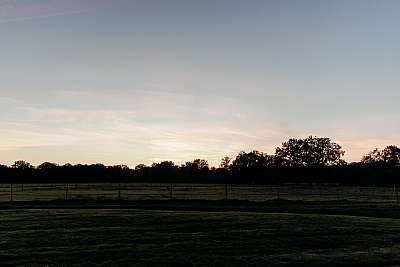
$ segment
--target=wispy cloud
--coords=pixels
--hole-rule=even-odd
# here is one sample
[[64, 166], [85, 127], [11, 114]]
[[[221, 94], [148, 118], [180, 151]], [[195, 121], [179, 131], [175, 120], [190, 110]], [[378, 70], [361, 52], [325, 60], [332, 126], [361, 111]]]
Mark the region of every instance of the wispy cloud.
[[[77, 161], [81, 160], [92, 162], [101, 161], [112, 164], [129, 160], [128, 164], [149, 163], [153, 161], [173, 160], [179, 164], [197, 157], [206, 158], [215, 166], [224, 155], [234, 156], [241, 150], [257, 149], [270, 153], [284, 141], [291, 137], [302, 138], [312, 134], [331, 137], [345, 148], [347, 161], [356, 160], [373, 148], [395, 143], [396, 137], [370, 130], [371, 119], [347, 125], [314, 128], [306, 127], [299, 128], [293, 125], [270, 120], [266, 110], [260, 110], [233, 97], [216, 96], [211, 99], [206, 96], [187, 93], [131, 90], [111, 91], [75, 90], [58, 90], [47, 96], [51, 101], [41, 102], [41, 98], [33, 102], [23, 98], [5, 96], [0, 98], [0, 102], [14, 102], [10, 107], [18, 111], [11, 118], [3, 117], [0, 126], [0, 150], [3, 151], [1, 160], [9, 160], [10, 155], [19, 155], [29, 151], [30, 158], [26, 159], [38, 164], [41, 158], [37, 153], [49, 156], [54, 155], [62, 162], [70, 161], [71, 155], [64, 150], [73, 148], [80, 152], [72, 157]], [[235, 109], [241, 111], [240, 117], [234, 114]], [[385, 130], [385, 122], [380, 122], [380, 128]], [[396, 125], [390, 131], [395, 133]]]
[[[250, 114], [244, 114], [240, 118], [232, 116], [230, 107], [234, 106], [243, 110], [250, 110], [237, 100], [227, 97], [215, 97], [209, 102], [206, 96], [175, 92], [133, 91], [125, 90], [121, 92], [106, 92], [71, 90], [63, 90], [48, 96], [55, 104], [36, 102], [22, 101], [18, 107], [13, 107], [23, 112], [12, 120], [4, 119], [0, 125], [0, 135], [4, 137], [0, 142], [0, 150], [4, 151], [12, 149], [32, 151], [36, 146], [37, 152], [48, 147], [73, 147], [77, 145], [88, 148], [88, 152], [82, 152], [77, 158], [82, 157], [94, 149], [101, 154], [107, 149], [113, 151], [113, 155], [104, 161], [116, 163], [120, 160], [125, 147], [137, 147], [130, 157], [138, 159], [135, 163], [168, 160], [172, 159], [177, 162], [184, 162], [196, 157], [208, 158], [215, 166], [223, 155], [228, 154], [232, 155], [243, 149], [250, 149], [261, 144], [265, 147], [280, 133], [272, 131], [272, 124], [268, 131], [254, 128], [243, 129], [243, 123]], [[58, 102], [57, 98], [62, 98], [63, 102]], [[75, 103], [72, 106], [66, 103]]]

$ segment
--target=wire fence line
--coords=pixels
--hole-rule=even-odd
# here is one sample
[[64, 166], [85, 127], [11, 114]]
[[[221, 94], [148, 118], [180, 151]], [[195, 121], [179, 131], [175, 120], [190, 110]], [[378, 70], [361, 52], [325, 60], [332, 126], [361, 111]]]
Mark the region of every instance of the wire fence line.
[[349, 186], [321, 185], [253, 185], [231, 184], [194, 184], [172, 183], [74, 183], [72, 184], [0, 184], [0, 202], [19, 201], [47, 201], [61, 199], [69, 200], [72, 199], [100, 199], [139, 200], [165, 200], [169, 199], [206, 200], [220, 200], [225, 199], [234, 200], [265, 201], [275, 199], [280, 199], [310, 201], [331, 201], [344, 200], [364, 202], [399, 202], [399, 196], [397, 187], [371, 187]]

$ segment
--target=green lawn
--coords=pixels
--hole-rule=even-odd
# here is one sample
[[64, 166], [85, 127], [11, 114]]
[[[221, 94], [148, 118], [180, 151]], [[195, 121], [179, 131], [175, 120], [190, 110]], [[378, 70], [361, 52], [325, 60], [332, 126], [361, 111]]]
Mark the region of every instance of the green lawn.
[[400, 252], [400, 220], [345, 216], [253, 213], [237, 212], [177, 212], [130, 210], [78, 210], [0, 210], [0, 266], [89, 266], [133, 266], [261, 266], [349, 266], [353, 265], [386, 266], [397, 265]]

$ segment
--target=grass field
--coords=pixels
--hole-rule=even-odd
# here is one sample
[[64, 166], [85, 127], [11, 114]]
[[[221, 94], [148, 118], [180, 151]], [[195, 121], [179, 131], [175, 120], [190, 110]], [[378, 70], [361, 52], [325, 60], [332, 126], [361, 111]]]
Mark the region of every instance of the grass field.
[[[169, 184], [79, 184], [61, 184], [12, 185], [13, 202], [10, 202], [10, 185], [0, 185], [0, 266], [358, 266], [400, 266], [400, 206], [396, 204], [396, 195], [391, 187], [347, 187], [328, 185], [293, 185], [271, 186], [241, 185], [212, 185], [174, 184], [172, 190]], [[229, 200], [224, 200], [227, 192]]]
[[17, 210], [0, 210], [0, 266], [166, 266], [334, 266], [393, 266], [400, 262], [400, 219], [363, 217], [337, 215], [270, 213], [248, 212], [151, 211], [128, 209], [92, 209], [88, 210], [72, 209], [21, 209]]
[[[198, 199], [209, 200], [233, 199], [255, 201], [263, 201], [280, 198], [299, 201], [331, 201], [344, 200], [370, 202], [395, 202], [397, 198], [392, 187], [358, 187], [326, 185], [285, 185], [275, 186], [253, 185], [229, 185], [225, 188], [225, 184], [173, 184], [171, 189], [171, 184], [149, 184], [143, 183], [121, 184], [112, 183], [106, 184], [98, 184], [69, 184], [67, 189], [67, 184], [14, 184], [12, 189], [13, 197], [13, 201], [37, 201], [61, 199], [109, 199], [136, 200], [179, 199], [185, 199], [194, 200]], [[11, 200], [11, 191], [10, 184], [0, 184], [0, 202], [6, 202]]]

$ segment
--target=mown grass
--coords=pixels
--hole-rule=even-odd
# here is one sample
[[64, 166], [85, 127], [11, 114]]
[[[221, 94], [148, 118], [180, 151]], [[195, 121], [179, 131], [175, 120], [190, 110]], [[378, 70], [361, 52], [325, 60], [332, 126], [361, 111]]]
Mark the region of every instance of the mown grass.
[[250, 212], [193, 212], [125, 210], [101, 210], [97, 209], [85, 210], [53, 210], [0, 210], [0, 266], [7, 266], [188, 266], [362, 266], [391, 266], [398, 262], [397, 257], [400, 253], [400, 223], [399, 219], [325, 215], [289, 214], [274, 214]]

